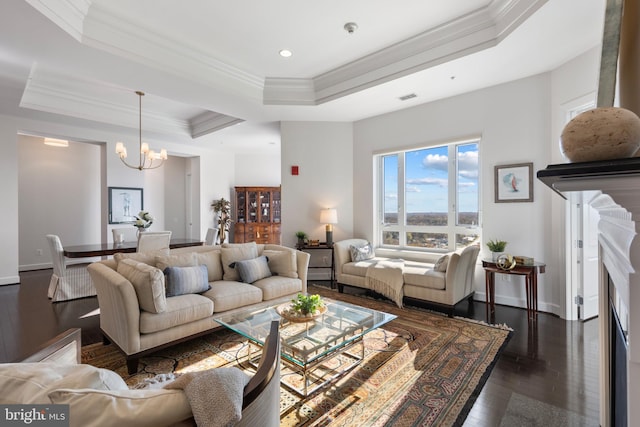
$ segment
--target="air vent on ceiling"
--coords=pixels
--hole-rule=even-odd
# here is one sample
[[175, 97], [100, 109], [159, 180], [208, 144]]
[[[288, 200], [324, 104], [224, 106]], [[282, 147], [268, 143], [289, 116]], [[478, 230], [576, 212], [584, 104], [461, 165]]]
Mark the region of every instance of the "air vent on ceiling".
[[399, 100], [404, 101], [414, 98], [415, 98], [418, 96], [414, 93], [410, 93], [412, 94], [409, 94], [399, 97]]

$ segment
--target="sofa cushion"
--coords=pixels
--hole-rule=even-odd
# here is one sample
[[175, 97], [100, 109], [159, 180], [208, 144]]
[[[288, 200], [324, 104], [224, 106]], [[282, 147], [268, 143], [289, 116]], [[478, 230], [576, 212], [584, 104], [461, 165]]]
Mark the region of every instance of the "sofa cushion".
[[130, 253], [118, 253], [114, 254], [113, 258], [116, 262], [116, 270], [118, 264], [125, 259], [129, 259], [144, 263], [155, 267], [155, 262], [156, 256], [164, 256], [169, 255], [169, 249], [163, 249], [161, 250], [145, 252], [136, 253], [138, 252]]
[[162, 425], [173, 425], [192, 417], [191, 407], [185, 394], [180, 390], [169, 390], [161, 389], [104, 391], [88, 389], [58, 389], [49, 394], [51, 401], [56, 404], [68, 404], [70, 409], [69, 416], [71, 426], [96, 427], [121, 427], [131, 425], [133, 419], [136, 427], [154, 427]]
[[194, 266], [198, 265], [196, 253], [192, 252], [184, 253], [157, 256], [155, 258], [155, 266], [164, 272], [167, 267], [185, 267]]
[[273, 275], [283, 276], [291, 278], [298, 278], [296, 258], [296, 254], [294, 250], [279, 250], [265, 249], [262, 253], [262, 255], [266, 256], [268, 260], [268, 265], [270, 270]]
[[165, 286], [167, 297], [177, 296], [179, 295], [204, 292], [210, 288], [207, 269], [206, 265], [197, 265], [186, 267], [168, 267], [163, 271], [166, 277]]
[[267, 258], [266, 256], [260, 256], [256, 258], [247, 260], [232, 262], [233, 268], [237, 270], [241, 280], [246, 283], [252, 283], [258, 280], [263, 279], [272, 275], [268, 265]]
[[56, 363], [7, 363], [0, 365], [0, 396], [3, 404], [45, 404], [52, 403], [47, 394], [53, 390], [60, 388], [91, 388], [99, 390], [125, 390], [129, 387], [119, 375], [112, 371], [87, 365], [77, 364], [67, 365]]
[[130, 259], [124, 259], [118, 263], [117, 272], [131, 282], [136, 292], [138, 303], [141, 309], [152, 313], [160, 313], [164, 311], [166, 306], [165, 289], [165, 277], [161, 270], [155, 267]]
[[405, 284], [413, 285], [432, 289], [445, 290], [445, 285], [446, 273], [436, 271], [433, 269], [431, 264], [426, 264], [406, 261], [405, 264], [403, 278]]
[[213, 282], [210, 290], [201, 295], [212, 300], [214, 305], [214, 312], [217, 313], [261, 302], [262, 300], [262, 290], [255, 286], [249, 284], [232, 281], [224, 281]]
[[357, 262], [352, 262], [342, 265], [342, 273], [347, 274], [365, 277], [368, 268], [373, 265], [380, 261], [387, 260], [386, 258], [374, 258], [366, 260]]
[[141, 312], [140, 317], [140, 332], [146, 334], [165, 330], [180, 325], [206, 318], [212, 315], [214, 311], [214, 305], [213, 301], [198, 294], [187, 294], [178, 296], [167, 298], [166, 309], [163, 313], [153, 314], [146, 312]]
[[449, 260], [449, 255], [442, 255], [435, 263], [433, 269], [438, 272], [446, 272]]
[[362, 261], [374, 258], [375, 256], [375, 252], [373, 247], [371, 243], [367, 241], [367, 243], [355, 245], [350, 245], [349, 249], [351, 256], [351, 261], [354, 262]]
[[221, 257], [223, 269], [223, 279], [226, 280], [236, 281], [240, 277], [237, 271], [231, 266], [234, 262], [258, 258], [258, 250], [257, 245], [254, 241], [250, 243], [240, 244], [224, 244], [221, 249]]
[[283, 276], [271, 276], [254, 282], [253, 285], [261, 289], [264, 301], [276, 299], [288, 295], [294, 294], [302, 291], [302, 281], [299, 279], [295, 279]]
[[198, 265], [206, 265], [208, 272], [208, 278], [209, 282], [217, 281], [222, 280], [223, 276], [223, 270], [221, 260], [221, 253], [220, 249], [216, 249], [212, 250], [206, 251], [196, 253], [196, 257]]

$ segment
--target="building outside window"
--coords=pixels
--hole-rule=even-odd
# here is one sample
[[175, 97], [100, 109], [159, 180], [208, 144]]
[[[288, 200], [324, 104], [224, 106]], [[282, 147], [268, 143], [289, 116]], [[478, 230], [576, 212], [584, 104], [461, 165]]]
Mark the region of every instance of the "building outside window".
[[378, 166], [378, 185], [377, 234], [381, 246], [390, 248], [449, 251], [477, 243], [480, 235], [480, 219], [479, 202], [480, 198], [478, 157], [479, 140], [472, 140], [445, 145], [420, 148], [378, 155], [376, 159]]

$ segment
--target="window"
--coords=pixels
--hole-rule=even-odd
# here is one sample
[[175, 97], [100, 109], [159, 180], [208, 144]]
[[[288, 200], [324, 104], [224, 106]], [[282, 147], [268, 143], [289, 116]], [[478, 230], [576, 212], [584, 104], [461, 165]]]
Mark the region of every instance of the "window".
[[478, 151], [479, 141], [476, 140], [434, 147], [428, 147], [381, 155], [377, 159], [379, 167], [379, 178], [378, 235], [382, 246], [389, 247], [434, 250], [453, 250], [476, 243], [479, 238], [479, 182]]

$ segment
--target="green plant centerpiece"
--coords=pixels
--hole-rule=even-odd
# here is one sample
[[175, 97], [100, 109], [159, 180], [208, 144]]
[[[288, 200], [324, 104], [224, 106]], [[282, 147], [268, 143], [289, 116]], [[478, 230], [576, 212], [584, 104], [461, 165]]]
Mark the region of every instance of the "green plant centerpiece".
[[486, 244], [490, 251], [493, 252], [504, 252], [505, 248], [506, 248], [507, 242], [502, 240], [489, 240]]
[[290, 303], [285, 304], [278, 309], [279, 314], [286, 319], [295, 322], [303, 322], [311, 320], [320, 315], [326, 311], [326, 306], [320, 295], [316, 294], [312, 295], [305, 295], [301, 293], [298, 293], [296, 298], [293, 298]]

